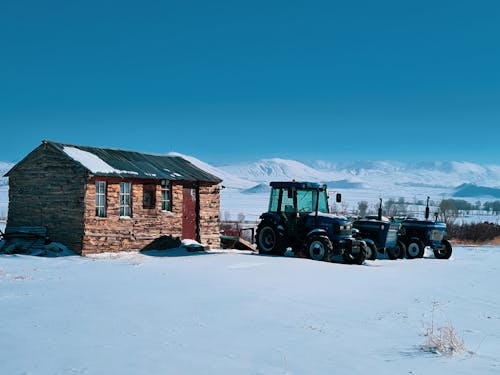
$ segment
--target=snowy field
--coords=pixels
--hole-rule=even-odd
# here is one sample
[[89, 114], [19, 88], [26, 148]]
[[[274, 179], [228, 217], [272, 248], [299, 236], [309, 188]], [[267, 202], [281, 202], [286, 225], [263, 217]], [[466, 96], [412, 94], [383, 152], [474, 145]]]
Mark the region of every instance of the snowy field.
[[[0, 255], [0, 374], [7, 374], [368, 374], [500, 374], [500, 247], [477, 247], [455, 247], [452, 258], [448, 262], [431, 258], [392, 261], [386, 260], [368, 261], [364, 266], [348, 266], [287, 257], [266, 257], [243, 252], [215, 251], [204, 253], [188, 253], [178, 249], [146, 254], [107, 254], [92, 258], [73, 256], [54, 258]], [[435, 327], [453, 325], [467, 350], [452, 357], [421, 349], [426, 339], [422, 334], [433, 319]]]

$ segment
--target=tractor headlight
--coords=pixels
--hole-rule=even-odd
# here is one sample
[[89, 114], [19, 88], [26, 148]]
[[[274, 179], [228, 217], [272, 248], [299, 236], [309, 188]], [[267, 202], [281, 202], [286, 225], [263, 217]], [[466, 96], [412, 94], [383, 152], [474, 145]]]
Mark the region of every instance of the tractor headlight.
[[430, 233], [430, 239], [433, 241], [439, 241], [443, 240], [444, 236], [444, 234], [442, 230], [432, 230]]

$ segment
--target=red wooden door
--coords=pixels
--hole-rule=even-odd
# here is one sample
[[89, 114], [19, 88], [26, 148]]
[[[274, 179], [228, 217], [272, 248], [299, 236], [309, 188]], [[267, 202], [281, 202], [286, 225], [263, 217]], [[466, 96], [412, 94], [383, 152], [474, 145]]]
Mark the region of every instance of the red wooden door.
[[196, 187], [190, 186], [183, 186], [183, 211], [182, 234], [182, 239], [189, 239], [198, 240], [197, 235], [197, 191]]

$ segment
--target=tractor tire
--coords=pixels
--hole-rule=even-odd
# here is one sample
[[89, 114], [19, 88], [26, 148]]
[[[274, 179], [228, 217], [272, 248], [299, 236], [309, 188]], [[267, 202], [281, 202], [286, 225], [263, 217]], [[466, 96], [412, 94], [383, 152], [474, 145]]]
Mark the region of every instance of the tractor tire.
[[413, 239], [408, 242], [407, 248], [406, 255], [408, 259], [421, 258], [422, 258], [424, 254], [425, 246], [423, 242], [419, 240], [415, 239]]
[[323, 261], [330, 261], [333, 251], [333, 246], [331, 242], [327, 236], [321, 235], [312, 235], [307, 239], [306, 246], [306, 250], [308, 257], [314, 260]]
[[387, 250], [387, 254], [390, 260], [397, 260], [395, 259], [403, 258], [406, 252], [406, 246], [403, 241], [398, 241], [396, 247], [390, 248]]
[[449, 259], [452, 253], [452, 247], [449, 241], [445, 240], [442, 240], [442, 243], [443, 247], [436, 249], [434, 249], [434, 254], [435, 258], [440, 259]]
[[367, 242], [366, 243], [366, 259], [369, 260], [376, 260], [377, 258], [377, 251], [376, 247], [373, 243]]
[[355, 254], [351, 253], [346, 254], [343, 254], [343, 259], [346, 264], [355, 264], [359, 265], [363, 264], [366, 259], [366, 250], [367, 246], [365, 242], [363, 240], [361, 243], [360, 241], [359, 252]]
[[274, 255], [284, 255], [286, 251], [285, 237], [282, 229], [279, 229], [276, 224], [268, 220], [263, 220], [258, 226], [256, 232], [256, 237], [257, 249], [259, 250], [259, 254]]

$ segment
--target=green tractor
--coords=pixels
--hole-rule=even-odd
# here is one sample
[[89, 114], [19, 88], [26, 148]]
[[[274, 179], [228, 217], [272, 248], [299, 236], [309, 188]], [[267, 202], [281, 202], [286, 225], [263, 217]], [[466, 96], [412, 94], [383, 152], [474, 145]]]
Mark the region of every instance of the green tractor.
[[[270, 182], [271, 191], [268, 211], [260, 216], [261, 220], [257, 228], [256, 235], [257, 248], [260, 254], [283, 255], [290, 247], [295, 255], [303, 255], [314, 260], [327, 261], [332, 261], [335, 256], [341, 257], [346, 264], [362, 264], [366, 257], [366, 245], [364, 241], [353, 238], [352, 222], [346, 218], [329, 213], [327, 186], [323, 184], [291, 181], [293, 182]], [[336, 194], [336, 201], [341, 202], [341, 194]]]

